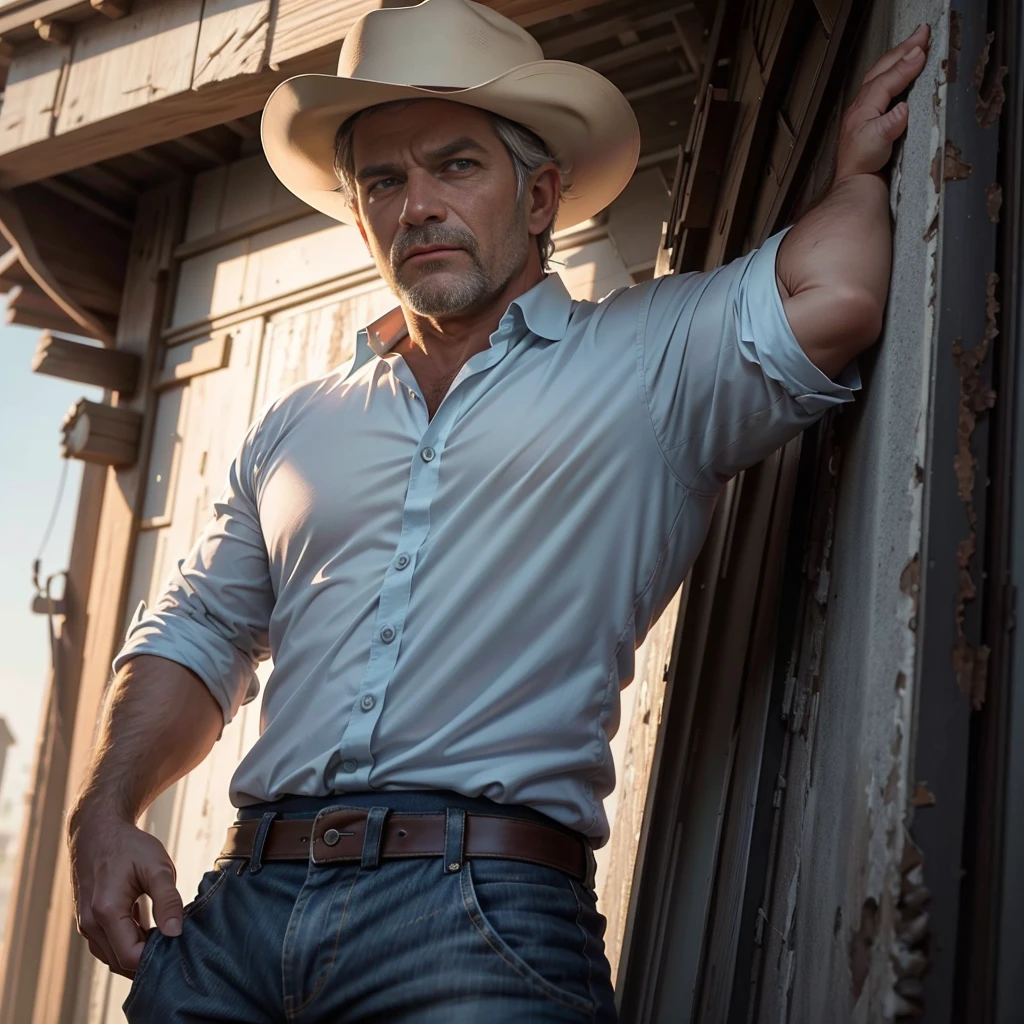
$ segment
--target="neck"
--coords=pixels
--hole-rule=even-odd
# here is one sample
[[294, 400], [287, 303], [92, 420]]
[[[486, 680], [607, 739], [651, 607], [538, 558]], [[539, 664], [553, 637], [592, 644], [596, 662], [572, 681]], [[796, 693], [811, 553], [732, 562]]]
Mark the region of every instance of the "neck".
[[545, 275], [535, 248], [531, 246], [532, 251], [523, 266], [507, 283], [502, 290], [479, 307], [447, 317], [439, 318], [421, 316], [402, 304], [409, 336], [399, 348], [416, 350], [439, 370], [456, 371], [472, 355], [487, 348], [489, 340], [512, 301], [542, 281]]

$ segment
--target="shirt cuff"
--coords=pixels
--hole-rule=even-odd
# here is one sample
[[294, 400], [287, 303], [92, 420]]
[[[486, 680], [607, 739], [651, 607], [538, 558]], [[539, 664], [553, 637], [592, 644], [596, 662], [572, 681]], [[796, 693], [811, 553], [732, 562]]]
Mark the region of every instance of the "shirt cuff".
[[760, 249], [754, 252], [746, 269], [741, 312], [741, 339], [756, 350], [757, 360], [766, 376], [778, 382], [807, 413], [817, 416], [831, 407], [852, 401], [861, 381], [856, 360], [850, 363], [834, 381], [811, 362], [795, 337], [786, 316], [778, 286], [776, 262], [779, 247], [789, 227], [769, 238]]
[[220, 638], [187, 617], [149, 609], [141, 601], [127, 630], [124, 644], [112, 663], [115, 675], [123, 665], [138, 655], [152, 655], [174, 662], [192, 671], [203, 681], [221, 708], [225, 726], [233, 719], [240, 706], [253, 700], [259, 694], [259, 682], [246, 657], [229, 642]]

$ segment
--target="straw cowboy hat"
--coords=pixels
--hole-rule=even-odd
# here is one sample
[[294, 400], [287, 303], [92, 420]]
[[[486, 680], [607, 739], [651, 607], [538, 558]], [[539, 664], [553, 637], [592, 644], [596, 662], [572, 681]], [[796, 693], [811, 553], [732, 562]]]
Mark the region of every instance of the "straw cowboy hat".
[[336, 75], [300, 75], [283, 82], [268, 99], [262, 119], [262, 140], [267, 159], [281, 182], [307, 204], [339, 221], [352, 221], [352, 214], [338, 188], [334, 166], [334, 140], [338, 128], [350, 115], [373, 105], [401, 99], [444, 99], [479, 107], [525, 125], [546, 143], [572, 185], [556, 220], [559, 230], [589, 219], [614, 200], [630, 179], [639, 153], [639, 131], [635, 115], [622, 93], [603, 76], [577, 63], [544, 59], [541, 47], [527, 31], [485, 6], [468, 0], [428, 0], [416, 6], [372, 10], [361, 18], [345, 38]]

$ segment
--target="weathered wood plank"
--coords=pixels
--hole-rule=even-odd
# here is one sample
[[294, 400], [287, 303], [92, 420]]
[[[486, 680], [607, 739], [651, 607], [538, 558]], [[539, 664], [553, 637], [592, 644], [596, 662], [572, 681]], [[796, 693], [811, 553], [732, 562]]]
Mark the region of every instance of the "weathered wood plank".
[[190, 90], [196, 47], [198, 41], [202, 0], [139, 0], [130, 15], [118, 21], [96, 18], [82, 25], [76, 34], [63, 105], [58, 114], [55, 132], [61, 134], [91, 123], [107, 120], [117, 115]]
[[[198, 91], [190, 89], [143, 106], [136, 106], [100, 120], [92, 120], [48, 138], [40, 139], [13, 152], [0, 149], [0, 189], [35, 181], [129, 152], [181, 137], [258, 111], [273, 90], [288, 74], [265, 73], [212, 84]], [[322, 71], [327, 67], [315, 63], [303, 70]], [[131, 20], [127, 18], [113, 25], [121, 25]]]
[[197, 89], [214, 82], [258, 73], [266, 69], [271, 18], [271, 0], [206, 0], [201, 23], [192, 86]]
[[[68, 798], [75, 793], [91, 754], [96, 721], [109, 677], [111, 660], [125, 630], [126, 598], [148, 452], [148, 432], [154, 406], [141, 396], [129, 405], [145, 414], [138, 463], [124, 470], [106, 472], [102, 515], [95, 547], [95, 560], [87, 606], [81, 617], [89, 624], [83, 647], [79, 700], [74, 717], [68, 769]], [[144, 380], [155, 356], [171, 250], [178, 239], [181, 221], [181, 185], [173, 182], [141, 197], [117, 336], [117, 347], [142, 357]], [[70, 882], [65, 843], [62, 847], [57, 871], [52, 874], [46, 941], [34, 962], [40, 997], [34, 1013], [16, 1018], [17, 1023], [48, 1024], [55, 1020], [85, 1020], [89, 1018], [79, 1000], [92, 974], [106, 982], [109, 972], [91, 958], [87, 947], [74, 930]]]
[[336, 50], [354, 23], [367, 12], [384, 6], [383, 0], [353, 0], [343, 3], [338, 0], [279, 0], [269, 59], [271, 69], [280, 69], [289, 63], [314, 51]]
[[167, 361], [153, 385], [154, 389], [158, 391], [183, 383], [191, 378], [227, 367], [230, 357], [231, 333], [225, 332], [207, 341], [194, 344], [189, 350], [175, 349], [169, 350]]
[[39, 340], [31, 365], [33, 372], [96, 386], [109, 390], [132, 394], [137, 386], [140, 360], [133, 354], [86, 344], [44, 330]]
[[17, 53], [12, 62], [0, 110], [0, 154], [8, 153], [49, 137], [55, 120], [55, 111], [61, 79], [70, 54], [69, 47], [40, 44]]

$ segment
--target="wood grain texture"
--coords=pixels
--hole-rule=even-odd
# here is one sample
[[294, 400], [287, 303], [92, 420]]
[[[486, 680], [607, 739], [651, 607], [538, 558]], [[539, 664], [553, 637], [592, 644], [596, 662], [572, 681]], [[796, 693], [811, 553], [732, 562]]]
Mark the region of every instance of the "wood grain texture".
[[[109, 677], [112, 657], [124, 634], [126, 619], [125, 603], [148, 447], [147, 432], [153, 410], [142, 395], [128, 406], [144, 413], [140, 463], [121, 471], [105, 470], [103, 483], [102, 512], [93, 550], [94, 562], [88, 594], [83, 596], [82, 622], [86, 631], [82, 647], [78, 702], [73, 717], [67, 776], [67, 800], [76, 792], [92, 751], [95, 726]], [[180, 183], [170, 183], [145, 194], [140, 200], [117, 336], [117, 347], [142, 358], [144, 380], [155, 355], [170, 253], [180, 232], [182, 195]], [[34, 964], [40, 994], [34, 1010], [16, 1019], [17, 1024], [48, 1024], [60, 1020], [89, 1020], [88, 1007], [92, 978], [108, 987], [110, 972], [93, 959], [74, 927], [66, 845], [61, 842], [56, 869], [48, 880], [49, 909], [45, 943]]]
[[278, 69], [314, 51], [334, 50], [335, 54], [345, 36], [355, 22], [367, 12], [384, 6], [382, 0], [348, 0], [344, 3], [337, 0], [279, 0], [269, 60], [271, 68]]
[[64, 101], [58, 115], [55, 131], [59, 135], [190, 90], [203, 0], [139, 0], [130, 15], [117, 21], [96, 17], [83, 25], [76, 34]]
[[207, 341], [194, 344], [184, 351], [185, 347], [170, 350], [167, 354], [168, 358], [153, 384], [154, 390], [160, 391], [185, 382], [194, 377], [224, 368], [229, 364], [232, 334], [225, 332]]
[[9, 153], [49, 137], [53, 127], [62, 77], [70, 54], [70, 48], [40, 43], [17, 52], [11, 65], [0, 111], [0, 154]]
[[271, 20], [271, 0], [206, 0], [200, 28], [192, 87], [198, 89], [213, 82], [233, 79], [239, 76], [256, 74], [266, 69], [268, 61], [269, 32]]
[[138, 381], [139, 359], [135, 354], [85, 344], [44, 330], [39, 340], [31, 365], [33, 372], [96, 386], [113, 391], [129, 394], [133, 392]]

